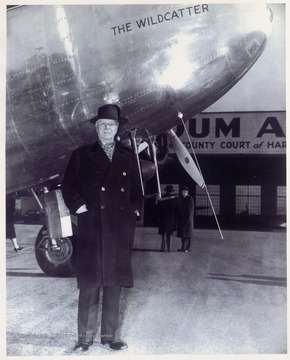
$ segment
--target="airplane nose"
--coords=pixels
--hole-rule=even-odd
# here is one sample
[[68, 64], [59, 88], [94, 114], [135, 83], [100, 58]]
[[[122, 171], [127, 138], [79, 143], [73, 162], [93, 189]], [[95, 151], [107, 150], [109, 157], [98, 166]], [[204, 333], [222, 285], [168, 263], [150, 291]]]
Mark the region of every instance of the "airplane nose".
[[247, 11], [243, 11], [242, 16], [240, 10], [232, 14], [232, 18], [228, 17], [221, 17], [219, 20], [219, 25], [222, 42], [222, 46], [218, 50], [220, 55], [224, 55], [227, 60], [228, 66], [234, 76], [235, 77], [239, 77], [244, 70], [242, 69], [248, 69], [252, 66], [263, 51], [266, 45], [268, 36], [271, 31], [271, 22], [273, 18], [272, 11], [264, 5], [264, 6], [259, 5], [248, 9]]
[[[184, 62], [179, 62], [179, 66], [172, 66], [164, 70], [170, 70], [175, 77], [164, 76], [167, 75], [166, 71], [162, 74], [167, 82], [176, 92], [180, 91], [176, 84], [175, 78], [182, 79], [180, 75], [185, 74], [185, 79], [183, 82], [186, 86], [187, 91], [191, 93], [192, 100], [190, 106], [182, 102], [183, 113], [199, 113], [216, 101], [240, 80], [254, 64], [262, 53], [266, 46], [268, 37], [271, 33], [273, 14], [265, 4], [235, 4], [227, 6], [211, 6], [212, 12], [204, 17], [204, 22], [199, 24], [199, 27], [194, 26], [191, 40], [183, 36], [181, 40], [188, 40], [188, 42], [183, 41], [178, 58]], [[176, 54], [175, 52], [167, 63], [175, 65], [172, 59]], [[183, 60], [188, 60], [189, 69], [186, 67], [187, 63]]]

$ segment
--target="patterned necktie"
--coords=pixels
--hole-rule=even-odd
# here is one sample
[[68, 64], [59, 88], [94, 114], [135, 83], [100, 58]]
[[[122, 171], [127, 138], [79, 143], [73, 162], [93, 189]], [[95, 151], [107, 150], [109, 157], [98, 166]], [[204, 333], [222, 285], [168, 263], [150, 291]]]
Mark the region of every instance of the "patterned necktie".
[[115, 144], [115, 142], [110, 142], [112, 143], [104, 143], [106, 144], [101, 143], [101, 145], [103, 149], [111, 162], [112, 160]]

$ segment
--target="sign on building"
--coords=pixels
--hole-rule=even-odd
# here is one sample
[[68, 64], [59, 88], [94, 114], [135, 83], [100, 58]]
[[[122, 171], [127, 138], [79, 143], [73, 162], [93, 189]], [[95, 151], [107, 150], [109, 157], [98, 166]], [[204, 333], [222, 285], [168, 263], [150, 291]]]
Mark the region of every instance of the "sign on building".
[[269, 155], [276, 154], [286, 154], [286, 111], [275, 111], [271, 112], [234, 112], [212, 113], [202, 113], [189, 120], [186, 124], [189, 140], [182, 125], [178, 126], [175, 130], [177, 134], [190, 153], [193, 148], [196, 153], [201, 154], [265, 154]]

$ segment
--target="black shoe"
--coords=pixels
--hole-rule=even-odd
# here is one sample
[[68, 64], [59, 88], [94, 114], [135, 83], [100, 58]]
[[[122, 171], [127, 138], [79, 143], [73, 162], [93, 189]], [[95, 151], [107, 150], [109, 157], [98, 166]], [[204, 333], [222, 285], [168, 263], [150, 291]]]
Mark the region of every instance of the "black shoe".
[[108, 344], [111, 349], [116, 350], [123, 350], [128, 348], [128, 347], [127, 343], [120, 339], [118, 340], [101, 340], [101, 343], [104, 345]]
[[186, 251], [182, 248], [179, 249], [177, 249], [177, 251], [182, 252]]
[[17, 247], [19, 248], [14, 248], [14, 250], [16, 253], [22, 250], [23, 249], [25, 248], [21, 246]]
[[77, 342], [77, 343], [74, 348], [73, 350], [76, 351], [78, 350], [83, 351], [87, 351], [92, 344], [92, 343], [81, 342]]
[[191, 251], [190, 249], [186, 249], [185, 252], [187, 253]]

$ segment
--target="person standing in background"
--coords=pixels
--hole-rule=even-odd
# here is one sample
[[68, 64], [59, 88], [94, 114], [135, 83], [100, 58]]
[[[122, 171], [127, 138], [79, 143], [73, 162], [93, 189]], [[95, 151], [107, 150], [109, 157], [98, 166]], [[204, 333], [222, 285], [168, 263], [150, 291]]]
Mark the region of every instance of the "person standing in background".
[[9, 239], [12, 243], [14, 247], [14, 250], [16, 253], [22, 250], [24, 247], [18, 245], [15, 228], [14, 221], [15, 205], [16, 203], [15, 194], [13, 193], [9, 194], [6, 194], [6, 239]]
[[177, 225], [177, 236], [181, 238], [181, 248], [177, 251], [186, 252], [190, 252], [191, 243], [191, 239], [193, 235], [193, 230], [194, 222], [193, 218], [194, 214], [194, 207], [195, 207], [193, 198], [189, 194], [189, 188], [186, 186], [181, 187], [181, 191], [178, 208]]
[[176, 222], [177, 210], [178, 198], [176, 195], [172, 195], [174, 189], [172, 185], [168, 185], [164, 188], [165, 192], [165, 196], [160, 199], [156, 199], [158, 200], [158, 207], [159, 227], [158, 232], [162, 237], [161, 252], [165, 252], [165, 247], [166, 249], [165, 243], [167, 246], [167, 251], [169, 252], [171, 251], [170, 244], [171, 240], [171, 236], [176, 229]]

